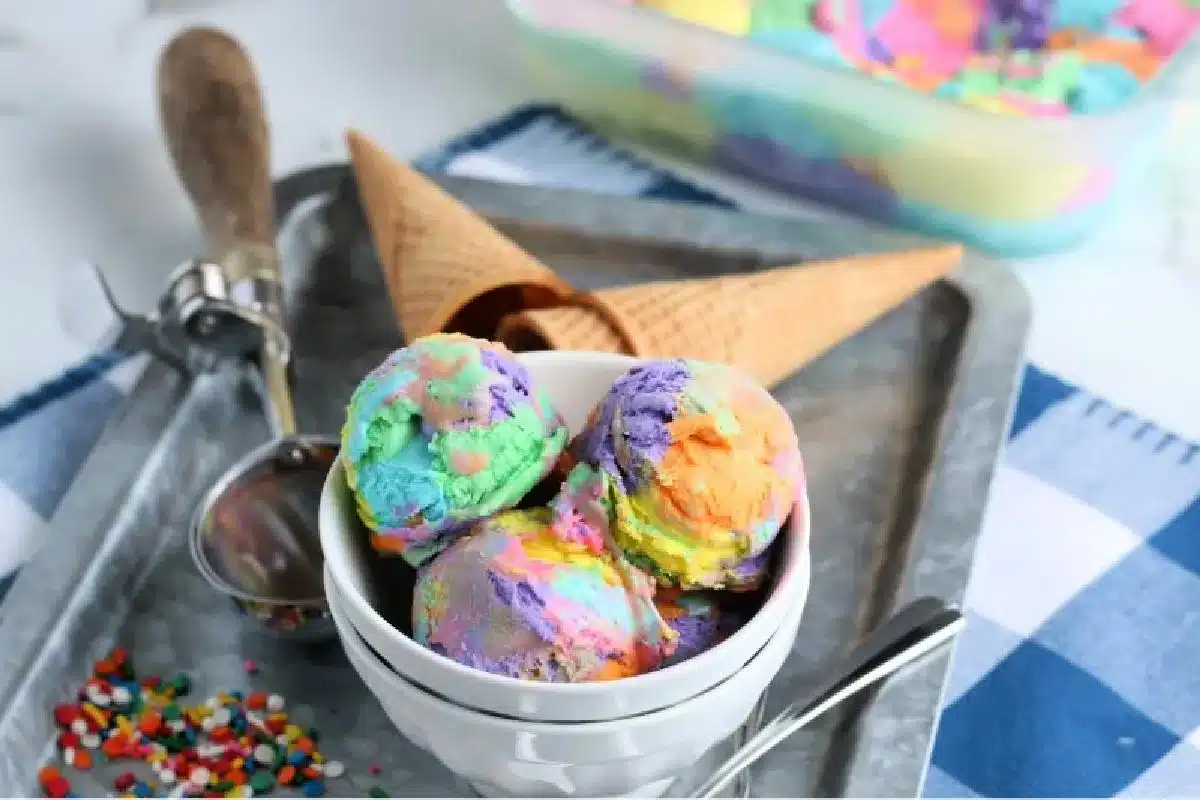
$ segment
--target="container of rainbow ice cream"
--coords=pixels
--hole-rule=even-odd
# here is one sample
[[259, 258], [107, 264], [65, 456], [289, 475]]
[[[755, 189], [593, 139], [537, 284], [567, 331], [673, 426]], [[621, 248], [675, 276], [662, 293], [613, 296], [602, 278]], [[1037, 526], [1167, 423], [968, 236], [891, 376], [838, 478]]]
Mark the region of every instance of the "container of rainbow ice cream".
[[555, 533], [562, 539], [581, 543], [594, 551], [616, 546], [633, 565], [648, 571], [662, 586], [683, 589], [751, 590], [761, 585], [769, 566], [768, 551], [803, 489], [804, 477], [798, 442], [788, 414], [761, 386], [734, 368], [697, 360], [674, 359], [641, 363], [617, 379], [570, 448], [575, 464], [553, 504]]
[[551, 530], [549, 509], [505, 511], [477, 524], [469, 535], [460, 538], [420, 571], [414, 592], [413, 615], [414, 640], [459, 663], [494, 674], [521, 679], [563, 683], [602, 681], [634, 676], [658, 668], [674, 650], [677, 634], [665, 623], [653, 600], [653, 581], [606, 551], [592, 552], [580, 544], [558, 538]]
[[527, 371], [503, 345], [455, 334], [433, 334], [394, 352], [368, 375], [354, 391], [347, 408], [340, 456], [360, 517], [371, 533], [371, 544], [377, 552], [401, 556], [415, 567], [423, 564], [483, 517], [515, 506], [551, 470], [568, 441], [568, 429], [543, 390], [533, 384]]
[[882, 222], [961, 241], [1001, 256], [1030, 256], [1061, 250], [1082, 241], [1133, 195], [1168, 143], [1187, 141], [1200, 58], [1200, 4], [1187, 0], [669, 0], [506, 0], [521, 28], [527, 65], [547, 95], [564, 103], [574, 115], [600, 129], [667, 145], [781, 188]]

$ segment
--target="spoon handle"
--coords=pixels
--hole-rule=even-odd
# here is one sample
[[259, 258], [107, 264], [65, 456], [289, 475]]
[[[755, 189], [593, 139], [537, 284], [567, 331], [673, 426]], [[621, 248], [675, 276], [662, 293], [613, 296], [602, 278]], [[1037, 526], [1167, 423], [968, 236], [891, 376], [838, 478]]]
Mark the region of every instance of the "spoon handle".
[[933, 598], [923, 598], [908, 605], [862, 641], [847, 657], [842, 667], [833, 672], [830, 678], [813, 690], [804, 701], [791, 704], [719, 768], [713, 775], [690, 795], [695, 798], [717, 797], [731, 780], [792, 734], [846, 699], [936, 650], [953, 639], [965, 625], [965, 619], [959, 611]]
[[252, 62], [239, 42], [224, 32], [212, 28], [198, 27], [184, 30], [168, 43], [160, 57], [157, 80], [161, 123], [169, 154], [179, 177], [199, 215], [214, 258], [223, 262], [239, 252], [258, 262], [251, 266], [277, 280], [278, 264], [273, 254], [275, 242], [275, 217], [270, 176], [270, 136], [260, 84]]

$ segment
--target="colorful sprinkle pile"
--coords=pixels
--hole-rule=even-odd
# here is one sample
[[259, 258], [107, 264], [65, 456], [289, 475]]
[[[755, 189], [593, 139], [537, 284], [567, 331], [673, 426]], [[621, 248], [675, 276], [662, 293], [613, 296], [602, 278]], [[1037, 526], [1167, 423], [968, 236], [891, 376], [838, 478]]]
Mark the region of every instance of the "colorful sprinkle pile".
[[1107, 112], [1129, 99], [1173, 58], [1200, 26], [1200, 4], [1194, 0], [626, 0], [636, 4], [829, 65], [859, 70], [878, 78], [1000, 114], [1031, 116], [1058, 116]]
[[[58, 729], [57, 748], [63, 765], [86, 771], [99, 762], [125, 760], [148, 763], [154, 779], [144, 780], [132, 771], [122, 772], [111, 784], [118, 797], [242, 798], [268, 794], [278, 787], [290, 787], [307, 798], [327, 795], [326, 782], [344, 775], [345, 765], [328, 759], [318, 750], [319, 732], [290, 722], [283, 696], [261, 692], [225, 691], [195, 705], [182, 702], [192, 691], [192, 681], [185, 672], [166, 679], [154, 674], [139, 678], [125, 649], [118, 648], [94, 665], [91, 677], [80, 687], [76, 702], [58, 705], [52, 712]], [[39, 771], [38, 780], [46, 798], [73, 797], [70, 784], [58, 767], [50, 765]], [[259, 666], [247, 661], [246, 672], [255, 674]], [[388, 796], [375, 786], [371, 796]]]

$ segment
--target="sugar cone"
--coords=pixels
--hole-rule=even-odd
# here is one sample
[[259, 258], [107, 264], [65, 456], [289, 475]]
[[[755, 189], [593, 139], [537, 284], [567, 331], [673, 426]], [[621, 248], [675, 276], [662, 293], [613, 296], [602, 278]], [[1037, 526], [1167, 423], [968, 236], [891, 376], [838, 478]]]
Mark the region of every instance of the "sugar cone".
[[505, 317], [496, 335], [512, 349], [571, 349], [616, 352], [645, 357], [691, 357], [726, 363], [740, 368], [770, 388], [951, 271], [961, 262], [961, 247], [946, 246], [807, 264], [738, 275], [653, 283], [608, 289], [574, 298], [569, 306], [548, 310], [529, 310]]
[[395, 159], [358, 131], [347, 131], [347, 139], [362, 204], [384, 272], [387, 289], [402, 328], [409, 340], [437, 331], [454, 331], [491, 339], [500, 319], [508, 313], [557, 305], [571, 294], [570, 286], [480, 217], [424, 176]]

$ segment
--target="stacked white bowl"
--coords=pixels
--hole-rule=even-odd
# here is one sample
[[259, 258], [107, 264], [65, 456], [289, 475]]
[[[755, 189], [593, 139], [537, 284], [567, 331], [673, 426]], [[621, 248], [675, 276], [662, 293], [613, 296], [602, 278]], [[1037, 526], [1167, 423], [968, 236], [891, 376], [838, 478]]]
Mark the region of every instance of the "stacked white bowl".
[[[463, 666], [420, 645], [407, 635], [414, 572], [398, 559], [379, 559], [371, 551], [340, 464], [331, 471], [321, 499], [320, 530], [325, 559], [325, 586], [333, 619], [351, 663], [400, 732], [486, 796], [537, 797], [651, 797], [661, 795], [707, 751], [733, 734], [747, 717], [792, 650], [808, 591], [810, 574], [808, 502], [802, 496], [778, 542], [777, 567], [761, 608], [734, 634], [706, 652], [651, 673], [610, 682], [565, 684], [518, 680]], [[619, 376], [639, 361], [625, 356], [578, 352], [542, 352], [518, 356], [564, 416], [573, 434], [579, 431], [591, 410]]]

